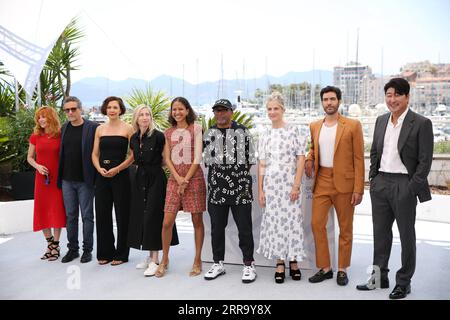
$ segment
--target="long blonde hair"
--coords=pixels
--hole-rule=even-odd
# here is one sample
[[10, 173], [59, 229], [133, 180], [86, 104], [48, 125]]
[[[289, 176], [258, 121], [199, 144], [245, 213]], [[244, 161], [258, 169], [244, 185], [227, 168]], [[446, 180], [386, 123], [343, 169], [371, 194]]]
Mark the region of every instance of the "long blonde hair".
[[138, 120], [139, 114], [143, 109], [147, 109], [149, 111], [150, 117], [149, 129], [147, 135], [149, 137], [150, 137], [155, 129], [155, 127], [153, 119], [152, 109], [148, 106], [144, 104], [140, 104], [142, 105], [137, 106], [134, 111], [133, 114], [132, 121], [131, 123], [136, 133], [140, 130], [138, 123]]
[[52, 137], [58, 137], [60, 133], [61, 128], [59, 118], [56, 111], [53, 107], [46, 106], [42, 106], [35, 112], [34, 121], [35, 122], [34, 133], [38, 135], [42, 135], [45, 133], [45, 129], [41, 127], [38, 121], [41, 116], [45, 117], [47, 122], [48, 130], [48, 134]]

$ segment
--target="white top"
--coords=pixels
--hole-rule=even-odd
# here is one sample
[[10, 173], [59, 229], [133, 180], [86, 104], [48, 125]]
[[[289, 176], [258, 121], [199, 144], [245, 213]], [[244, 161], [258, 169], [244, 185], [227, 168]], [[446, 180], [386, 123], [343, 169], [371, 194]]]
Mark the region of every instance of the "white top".
[[392, 122], [392, 114], [390, 117], [386, 129], [384, 140], [384, 144], [383, 151], [381, 159], [379, 171], [390, 173], [399, 173], [406, 174], [408, 173], [406, 168], [402, 162], [398, 152], [398, 141], [400, 133], [408, 108], [404, 112], [398, 119], [396, 126]]
[[331, 127], [327, 127], [323, 122], [319, 137], [319, 166], [331, 168], [333, 167], [334, 149], [335, 144], [337, 127], [337, 123]]

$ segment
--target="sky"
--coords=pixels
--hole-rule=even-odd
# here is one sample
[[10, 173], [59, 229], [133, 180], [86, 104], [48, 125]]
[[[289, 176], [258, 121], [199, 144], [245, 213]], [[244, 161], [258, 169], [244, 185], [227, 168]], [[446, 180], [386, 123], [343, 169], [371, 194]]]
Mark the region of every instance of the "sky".
[[86, 36], [80, 44], [80, 70], [73, 73], [74, 81], [87, 77], [105, 77], [115, 80], [134, 78], [149, 80], [164, 74], [174, 76], [192, 83], [219, 80], [222, 76], [221, 60], [223, 56], [223, 78], [228, 79], [259, 77], [267, 73], [274, 76], [280, 76], [290, 71], [308, 71], [313, 69], [332, 70], [335, 66], [343, 65], [349, 60], [356, 60], [357, 32], [359, 28], [359, 62], [370, 66], [376, 74], [396, 74], [405, 63], [425, 60], [450, 63], [450, 18], [450, 0], [379, 0], [375, 1], [345, 0], [208, 0], [166, 0], [162, 1], [118, 0], [81, 0], [79, 17]]

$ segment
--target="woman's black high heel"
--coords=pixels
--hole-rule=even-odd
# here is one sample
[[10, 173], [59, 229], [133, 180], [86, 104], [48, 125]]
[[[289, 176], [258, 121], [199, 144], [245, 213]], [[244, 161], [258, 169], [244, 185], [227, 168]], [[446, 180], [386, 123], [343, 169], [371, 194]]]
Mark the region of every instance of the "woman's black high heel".
[[297, 262], [295, 259], [294, 261], [290, 261], [289, 263], [290, 271], [289, 269], [290, 276], [291, 276], [293, 280], [297, 281], [301, 280], [301, 274], [300, 269], [292, 269], [291, 266], [293, 264], [297, 264]]
[[283, 283], [285, 278], [285, 264], [283, 263], [277, 263], [276, 266], [280, 266], [282, 265], [284, 267], [283, 272], [275, 272], [275, 282], [278, 283]]
[[46, 237], [47, 245], [47, 250], [43, 256], [42, 255], [41, 260], [46, 260], [53, 256], [51, 252], [53, 248], [52, 247], [53, 242], [55, 237], [51, 236], [47, 238]]

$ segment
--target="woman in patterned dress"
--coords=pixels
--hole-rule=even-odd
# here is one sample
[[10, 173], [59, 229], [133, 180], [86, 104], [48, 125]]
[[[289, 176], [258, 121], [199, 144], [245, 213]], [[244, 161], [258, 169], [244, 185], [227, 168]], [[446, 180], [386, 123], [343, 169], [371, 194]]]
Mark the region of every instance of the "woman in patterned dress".
[[204, 237], [203, 213], [206, 209], [206, 188], [203, 171], [200, 167], [200, 163], [202, 156], [202, 128], [195, 123], [196, 115], [186, 98], [178, 97], [171, 102], [169, 118], [172, 127], [165, 131], [164, 160], [171, 173], [168, 181], [165, 202], [162, 234], [163, 256], [155, 276], [163, 277], [168, 266], [168, 256], [172, 235], [172, 229], [179, 209], [189, 213], [190, 211], [194, 228], [195, 248], [196, 252], [190, 276], [197, 276], [202, 272], [201, 253]]
[[260, 137], [258, 149], [258, 200], [263, 212], [261, 226], [259, 247], [256, 251], [269, 259], [277, 258], [275, 278], [276, 283], [283, 283], [285, 276], [285, 260], [289, 259], [290, 275], [293, 280], [300, 280], [302, 276], [296, 260], [303, 260], [305, 256], [303, 241], [303, 216], [301, 210], [301, 199], [300, 195], [302, 174], [304, 168], [306, 139], [300, 133], [298, 127], [285, 122], [283, 118], [285, 110], [283, 98], [279, 93], [273, 93], [269, 98], [266, 105], [268, 115], [272, 123], [271, 127]]

